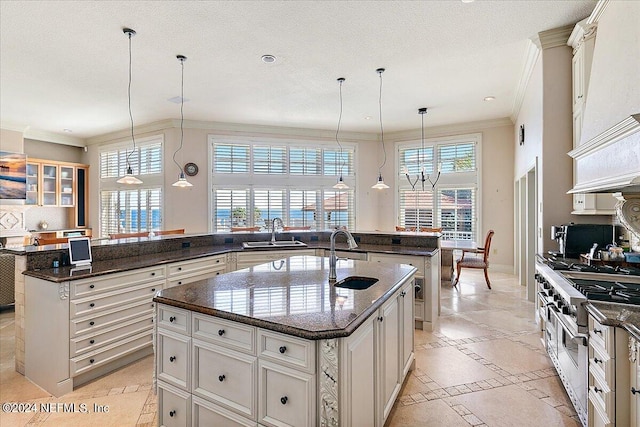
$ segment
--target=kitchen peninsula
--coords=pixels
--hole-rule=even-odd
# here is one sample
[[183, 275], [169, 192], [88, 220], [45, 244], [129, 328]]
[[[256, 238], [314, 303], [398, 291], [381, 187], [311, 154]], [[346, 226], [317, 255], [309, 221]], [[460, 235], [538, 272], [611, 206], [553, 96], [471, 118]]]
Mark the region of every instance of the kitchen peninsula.
[[[274, 262], [161, 291], [156, 297], [156, 370], [158, 381], [158, 412], [160, 425], [252, 425], [256, 423], [281, 426], [358, 425], [382, 426], [413, 363], [413, 277], [417, 269], [406, 264], [384, 264], [350, 259], [339, 266], [337, 282], [329, 282], [328, 258], [309, 256], [294, 256], [282, 262]], [[377, 278], [377, 282], [365, 289], [357, 290], [341, 287], [340, 282], [347, 277], [361, 278], [366, 276]]]

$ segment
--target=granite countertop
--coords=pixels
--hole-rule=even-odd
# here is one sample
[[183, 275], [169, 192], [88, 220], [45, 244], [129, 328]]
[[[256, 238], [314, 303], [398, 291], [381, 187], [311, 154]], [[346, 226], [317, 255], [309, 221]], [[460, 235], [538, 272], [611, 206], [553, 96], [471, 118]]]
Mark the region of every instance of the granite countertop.
[[636, 340], [640, 340], [640, 306], [627, 304], [612, 303], [596, 301], [590, 300], [586, 306], [587, 311], [599, 322], [604, 325], [623, 328], [629, 332]]
[[311, 340], [345, 337], [351, 334], [418, 270], [414, 267], [404, 264], [382, 264], [374, 262], [350, 260], [339, 261], [337, 267], [337, 282], [349, 276], [361, 276], [377, 278], [378, 282], [365, 290], [353, 290], [330, 285], [328, 279], [328, 258], [309, 256], [294, 256], [281, 263], [273, 262], [225, 274], [208, 279], [159, 291], [154, 298], [156, 302], [259, 327]]
[[[22, 274], [57, 283], [72, 280], [78, 280], [108, 274], [120, 272], [209, 256], [225, 254], [229, 252], [259, 252], [292, 251], [308, 249], [329, 249], [329, 242], [319, 241], [308, 243], [307, 247], [283, 248], [274, 249], [268, 248], [259, 248], [243, 249], [241, 244], [223, 244], [206, 246], [192, 247], [174, 251], [153, 253], [136, 256], [93, 262], [90, 269], [77, 269], [72, 273], [72, 267], [67, 266], [63, 267], [32, 270], [26, 270]], [[399, 245], [388, 245], [360, 244], [353, 252], [370, 252], [416, 256], [432, 256], [439, 249], [433, 248], [418, 247]], [[336, 243], [336, 250], [349, 250], [346, 243]]]

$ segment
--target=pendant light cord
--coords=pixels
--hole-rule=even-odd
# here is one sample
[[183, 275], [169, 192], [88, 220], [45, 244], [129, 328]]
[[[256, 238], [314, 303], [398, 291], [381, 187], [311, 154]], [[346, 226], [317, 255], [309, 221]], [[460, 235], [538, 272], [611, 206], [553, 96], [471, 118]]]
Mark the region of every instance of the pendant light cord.
[[128, 82], [128, 109], [130, 118], [131, 128], [131, 136], [133, 144], [133, 150], [127, 154], [126, 160], [127, 166], [127, 171], [131, 169], [130, 162], [130, 156], [135, 152], [136, 148], [136, 144], [134, 134], [134, 122], [132, 114], [131, 103], [131, 95], [132, 73], [132, 46], [131, 39], [135, 32], [128, 31], [127, 34], [129, 41], [129, 59]]
[[183, 145], [183, 139], [184, 133], [183, 126], [184, 116], [183, 112], [184, 102], [184, 63], [187, 57], [180, 56], [177, 57], [181, 64], [181, 106], [180, 111], [181, 115], [180, 130], [180, 145], [178, 149], [174, 152], [173, 157], [173, 162], [177, 165], [180, 170], [181, 174], [184, 173], [183, 169], [180, 165], [176, 160], [176, 154], [182, 149]]
[[382, 117], [382, 91], [383, 83], [382, 74], [385, 70], [382, 68], [377, 70], [380, 79], [379, 100], [379, 113], [380, 125], [381, 139], [381, 143], [383, 150], [384, 158], [383, 162], [379, 168], [379, 175], [381, 174], [381, 170], [385, 165], [387, 160], [386, 149], [384, 143], [384, 133]]
[[343, 168], [345, 163], [343, 155], [343, 148], [339, 140], [338, 135], [340, 130], [341, 122], [343, 111], [342, 86], [342, 85], [345, 80], [344, 78], [338, 78], [339, 86], [339, 96], [340, 106], [338, 122], [336, 131], [335, 140], [339, 147], [340, 153], [340, 161], [341, 159], [340, 168], [340, 177], [342, 177], [343, 172]]

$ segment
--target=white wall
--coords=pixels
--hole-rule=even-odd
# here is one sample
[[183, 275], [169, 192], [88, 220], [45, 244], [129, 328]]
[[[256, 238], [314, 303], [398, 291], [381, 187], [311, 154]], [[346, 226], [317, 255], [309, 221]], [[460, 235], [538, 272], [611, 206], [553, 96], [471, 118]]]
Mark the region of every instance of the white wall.
[[11, 152], [20, 153], [24, 153], [23, 148], [24, 145], [23, 140], [23, 133], [20, 131], [16, 131], [2, 128], [4, 129], [0, 129], [0, 146], [1, 150]]

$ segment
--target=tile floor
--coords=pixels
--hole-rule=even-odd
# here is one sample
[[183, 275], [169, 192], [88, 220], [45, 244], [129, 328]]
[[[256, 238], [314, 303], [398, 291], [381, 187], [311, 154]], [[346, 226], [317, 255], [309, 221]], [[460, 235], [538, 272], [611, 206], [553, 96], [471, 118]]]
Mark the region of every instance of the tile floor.
[[[387, 426], [436, 426], [440, 427], [457, 426], [581, 426], [557, 375], [540, 343], [533, 316], [533, 304], [526, 301], [524, 289], [516, 284], [515, 276], [491, 272], [493, 290], [487, 290], [482, 273], [464, 270], [459, 291], [442, 282], [442, 316], [434, 332], [415, 331], [416, 368], [409, 376], [390, 415]], [[149, 356], [122, 369], [78, 388], [61, 398], [54, 398], [14, 371], [13, 344], [14, 324], [12, 311], [2, 311], [0, 315], [0, 402], [59, 403], [60, 412], [46, 412], [17, 414], [0, 412], [0, 426], [157, 426], [157, 401], [152, 389], [153, 358]], [[78, 412], [82, 403], [89, 409], [88, 413], [64, 413], [62, 404], [75, 404]], [[94, 404], [107, 408], [109, 412], [93, 412]]]

